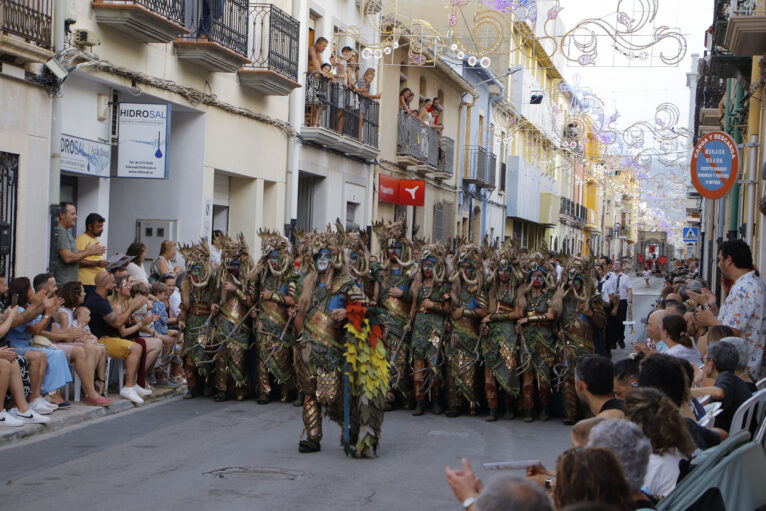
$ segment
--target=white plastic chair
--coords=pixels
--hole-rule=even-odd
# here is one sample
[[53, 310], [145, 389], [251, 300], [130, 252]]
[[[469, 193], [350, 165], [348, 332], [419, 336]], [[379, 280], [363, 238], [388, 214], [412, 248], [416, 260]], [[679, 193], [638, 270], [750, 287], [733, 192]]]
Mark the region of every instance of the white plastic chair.
[[754, 440], [756, 444], [757, 443], [761, 445], [766, 452], [766, 421], [764, 421], [756, 433]]
[[766, 413], [766, 389], [756, 392], [740, 406], [733, 416], [729, 434], [732, 435], [742, 430], [750, 430], [763, 424], [763, 420]]
[[722, 404], [721, 402], [713, 402], [708, 404], [703, 407], [705, 410], [706, 414], [709, 414], [721, 408]]
[[118, 393], [122, 390], [124, 381], [124, 367], [125, 367], [123, 359], [112, 359], [111, 357], [107, 357], [106, 368], [105, 372], [106, 376], [106, 380], [105, 387], [104, 396], [108, 398], [108, 389], [112, 379], [111, 376], [111, 368], [116, 367], [117, 368], [118, 378]]
[[764, 377], [757, 382], [756, 385], [757, 390], [761, 390], [766, 389], [766, 377]]
[[715, 417], [724, 411], [719, 407], [707, 413], [699, 420], [698, 425], [708, 428], [713, 426], [714, 424]]
[[72, 375], [73, 381], [65, 386], [64, 391], [64, 396], [66, 401], [69, 401], [70, 393], [70, 385], [72, 385], [74, 392], [73, 390], [74, 401], [79, 403], [81, 396], [81, 388], [82, 386], [81, 381], [77, 373], [74, 369], [74, 365], [70, 363], [70, 370]]

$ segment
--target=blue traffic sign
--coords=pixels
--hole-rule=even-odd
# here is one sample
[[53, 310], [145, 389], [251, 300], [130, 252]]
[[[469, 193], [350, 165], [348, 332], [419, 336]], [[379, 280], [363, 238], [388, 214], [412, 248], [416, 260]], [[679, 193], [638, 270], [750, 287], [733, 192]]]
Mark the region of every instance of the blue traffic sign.
[[699, 236], [698, 227], [683, 227], [683, 243], [695, 243], [699, 241]]

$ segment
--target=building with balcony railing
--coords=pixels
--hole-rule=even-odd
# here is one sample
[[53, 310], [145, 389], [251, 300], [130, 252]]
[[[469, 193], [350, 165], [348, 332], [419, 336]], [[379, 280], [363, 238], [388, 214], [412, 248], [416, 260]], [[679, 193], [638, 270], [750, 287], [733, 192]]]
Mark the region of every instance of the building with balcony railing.
[[565, 198], [558, 199], [558, 184], [554, 179], [534, 165], [526, 161], [519, 156], [509, 156], [507, 163], [506, 212], [508, 219], [505, 232], [519, 240], [522, 246], [527, 246], [534, 249], [539, 248], [544, 240], [547, 244], [546, 230], [558, 224], [559, 220], [557, 213], [564, 211], [568, 214], [574, 214], [574, 205]]

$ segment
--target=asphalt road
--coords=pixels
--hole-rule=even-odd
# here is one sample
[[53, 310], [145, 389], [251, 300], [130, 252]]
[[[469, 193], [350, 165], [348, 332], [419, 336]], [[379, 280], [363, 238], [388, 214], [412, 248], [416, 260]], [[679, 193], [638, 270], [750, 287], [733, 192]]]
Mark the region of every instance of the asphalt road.
[[[557, 420], [527, 424], [518, 420], [487, 423], [480, 417], [465, 416], [452, 419], [427, 413], [421, 417], [411, 417], [407, 410], [387, 413], [378, 458], [363, 460], [346, 458], [340, 445], [340, 427], [326, 419], [321, 453], [300, 454], [296, 448], [302, 427], [299, 409], [279, 402], [260, 407], [253, 401], [216, 403], [209, 399], [168, 401], [35, 438], [0, 450], [0, 501], [5, 509], [66, 510], [70, 509], [235, 510], [304, 509], [314, 511], [341, 509], [389, 510], [405, 506], [421, 509], [457, 508], [444, 478], [444, 466], [459, 466], [461, 457], [468, 457], [480, 477], [487, 482], [495, 473], [480, 467], [485, 462], [536, 459], [553, 468], [558, 455], [570, 446], [570, 429]], [[635, 318], [643, 317], [659, 291], [662, 279], [654, 279], [652, 289], [642, 289], [643, 279], [633, 278]]]

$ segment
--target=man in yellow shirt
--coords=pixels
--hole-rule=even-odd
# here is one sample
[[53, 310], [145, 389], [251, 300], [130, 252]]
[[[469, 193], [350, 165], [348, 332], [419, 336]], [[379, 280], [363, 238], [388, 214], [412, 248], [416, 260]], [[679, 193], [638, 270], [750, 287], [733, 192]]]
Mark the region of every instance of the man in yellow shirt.
[[[80, 261], [78, 278], [83, 285], [86, 295], [90, 295], [95, 289], [95, 277], [107, 267], [107, 262], [103, 254], [86, 257]], [[90, 246], [96, 245], [100, 245], [98, 238], [100, 237], [104, 229], [105, 218], [97, 213], [91, 213], [86, 218], [86, 231], [80, 235], [75, 240], [77, 250], [81, 251]]]

